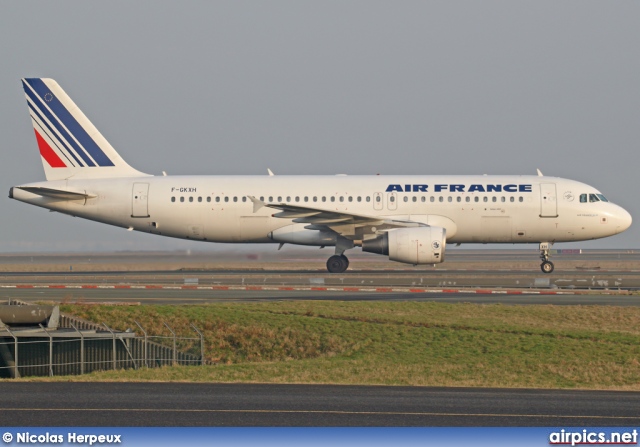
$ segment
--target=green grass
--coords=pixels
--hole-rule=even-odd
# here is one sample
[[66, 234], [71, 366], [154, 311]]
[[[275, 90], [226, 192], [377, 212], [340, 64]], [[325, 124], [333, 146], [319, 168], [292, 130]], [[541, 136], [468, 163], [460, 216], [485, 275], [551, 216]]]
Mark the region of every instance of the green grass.
[[64, 305], [63, 311], [119, 329], [136, 328], [134, 320], [140, 322], [150, 334], [168, 334], [162, 323], [166, 322], [182, 336], [193, 336], [189, 323], [195, 324], [205, 335], [206, 359], [214, 364], [206, 366], [100, 372], [85, 376], [66, 377], [61, 380], [154, 380], [240, 382], [373, 384], [407, 385], [615, 389], [640, 390], [640, 309], [629, 307], [573, 306], [519, 306], [401, 302], [297, 302], [286, 302], [213, 304], [204, 306], [108, 306]]

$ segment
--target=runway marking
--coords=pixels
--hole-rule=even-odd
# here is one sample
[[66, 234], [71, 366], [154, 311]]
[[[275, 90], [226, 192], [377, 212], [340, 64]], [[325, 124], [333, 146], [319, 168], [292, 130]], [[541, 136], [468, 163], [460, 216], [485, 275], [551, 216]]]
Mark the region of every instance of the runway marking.
[[527, 418], [554, 418], [573, 419], [622, 420], [640, 420], [640, 416], [614, 416], [592, 415], [569, 415], [547, 414], [521, 414], [479, 413], [458, 413], [436, 412], [407, 412], [363, 411], [321, 410], [270, 410], [248, 409], [165, 409], [151, 408], [147, 409], [141, 408], [90, 408], [86, 409], [80, 408], [10, 408], [4, 407], [4, 411], [27, 411], [58, 412], [62, 411], [77, 412], [135, 412], [176, 413], [245, 413], [266, 414], [270, 413], [293, 414], [325, 414], [348, 415], [370, 415], [393, 416], [429, 416], [452, 417], [488, 417]]

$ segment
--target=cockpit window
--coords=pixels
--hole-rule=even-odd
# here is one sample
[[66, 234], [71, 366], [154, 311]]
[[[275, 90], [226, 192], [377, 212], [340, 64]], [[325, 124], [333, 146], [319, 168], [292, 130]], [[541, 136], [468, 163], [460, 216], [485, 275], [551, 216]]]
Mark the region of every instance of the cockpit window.
[[598, 193], [594, 194], [595, 193], [592, 193], [588, 194], [581, 194], [580, 197], [580, 202], [583, 203], [592, 202], [590, 203], [597, 202], [608, 202], [608, 199], [603, 195]]

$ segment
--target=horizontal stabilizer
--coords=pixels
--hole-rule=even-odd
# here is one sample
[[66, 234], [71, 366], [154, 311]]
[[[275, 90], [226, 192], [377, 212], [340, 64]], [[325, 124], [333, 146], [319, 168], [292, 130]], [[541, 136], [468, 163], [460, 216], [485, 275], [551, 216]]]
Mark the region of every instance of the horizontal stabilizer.
[[16, 187], [16, 188], [35, 194], [42, 196], [47, 197], [65, 200], [79, 200], [97, 197], [94, 195], [88, 194], [84, 192], [78, 192], [63, 190], [49, 188], [39, 187], [26, 187]]

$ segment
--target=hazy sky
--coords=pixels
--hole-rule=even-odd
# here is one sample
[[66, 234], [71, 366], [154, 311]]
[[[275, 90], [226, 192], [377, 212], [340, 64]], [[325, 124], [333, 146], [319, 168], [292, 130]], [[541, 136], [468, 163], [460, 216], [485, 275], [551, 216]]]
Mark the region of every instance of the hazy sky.
[[624, 234], [604, 240], [557, 246], [640, 248], [640, 174], [640, 1], [623, 1], [370, 1], [124, 1], [1, 2], [0, 9], [0, 133], [4, 150], [0, 185], [6, 192], [2, 201], [0, 251], [209, 248], [213, 246], [142, 234], [53, 213], [6, 198], [10, 186], [45, 179], [19, 78], [24, 77], [54, 77], [124, 158], [135, 168], [155, 174], [266, 174], [267, 166], [277, 174], [534, 174], [539, 167], [544, 174], [575, 179], [591, 184], [632, 213], [636, 223]]

